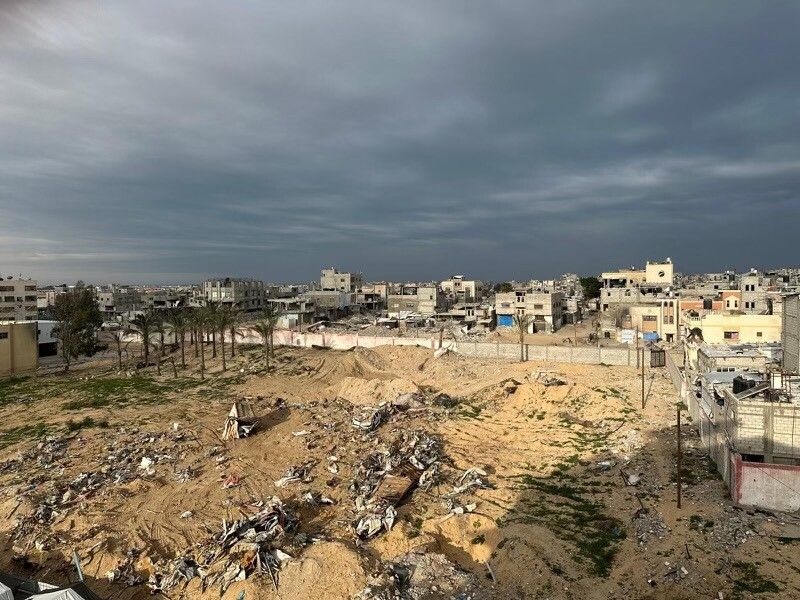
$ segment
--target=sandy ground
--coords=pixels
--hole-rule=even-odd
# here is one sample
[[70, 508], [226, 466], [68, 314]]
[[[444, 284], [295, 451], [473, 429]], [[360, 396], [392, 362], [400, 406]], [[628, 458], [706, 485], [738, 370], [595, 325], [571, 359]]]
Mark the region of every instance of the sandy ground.
[[[226, 523], [257, 511], [259, 503], [277, 495], [300, 524], [283, 545], [291, 556], [272, 580], [262, 575], [231, 583], [222, 598], [376, 598], [392, 563], [413, 566], [401, 598], [542, 598], [563, 599], [800, 597], [800, 559], [792, 545], [799, 529], [794, 516], [748, 512], [732, 508], [725, 489], [691, 431], [685, 431], [684, 507], [675, 508], [675, 393], [663, 371], [648, 372], [646, 408], [641, 410], [640, 383], [635, 368], [503, 362], [447, 355], [436, 360], [428, 349], [388, 347], [353, 351], [282, 349], [268, 372], [257, 348], [231, 359], [223, 375], [219, 358], [206, 360], [210, 374], [201, 383], [191, 349], [188, 366], [176, 381], [165, 364], [161, 378], [149, 372], [133, 379], [116, 373], [113, 358], [80, 365], [72, 374], [0, 383], [0, 569], [58, 582], [69, 581], [71, 550], [77, 550], [90, 585], [100, 595], [128, 600], [153, 597], [145, 584], [152, 571], [210, 539]], [[359, 517], [350, 488], [357, 466], [365, 457], [416, 430], [439, 438], [445, 457], [433, 487], [414, 490], [398, 504], [394, 527], [367, 541], [357, 538], [352, 527]], [[219, 438], [232, 399], [247, 397], [262, 420], [251, 438], [225, 442]], [[397, 410], [372, 433], [355, 430], [350, 420], [363, 409], [411, 392], [421, 399], [413, 410]], [[166, 591], [168, 598], [220, 598], [219, 584], [202, 590], [199, 576]], [[478, 467], [489, 487], [453, 494], [463, 472]], [[312, 462], [307, 481], [275, 486], [290, 467]], [[306, 492], [332, 499], [333, 505], [306, 502]], [[143, 457], [153, 466], [139, 468]], [[455, 399], [441, 402], [440, 392]]]

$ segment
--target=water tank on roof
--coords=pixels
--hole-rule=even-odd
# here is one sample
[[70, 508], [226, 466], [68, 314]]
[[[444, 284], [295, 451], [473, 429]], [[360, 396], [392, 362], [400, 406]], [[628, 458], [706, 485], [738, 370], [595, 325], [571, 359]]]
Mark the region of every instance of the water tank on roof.
[[733, 393], [738, 394], [742, 392], [752, 388], [756, 386], [757, 382], [754, 380], [746, 378], [741, 375], [737, 375], [733, 380]]

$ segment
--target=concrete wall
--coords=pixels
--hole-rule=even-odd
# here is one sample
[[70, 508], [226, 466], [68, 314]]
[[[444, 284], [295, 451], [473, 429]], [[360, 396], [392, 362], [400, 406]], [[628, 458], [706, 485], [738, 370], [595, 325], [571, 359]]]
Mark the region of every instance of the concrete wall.
[[735, 454], [731, 456], [731, 473], [730, 486], [732, 499], [737, 506], [755, 507], [773, 511], [794, 512], [800, 508], [800, 466], [796, 466], [760, 463], [751, 463], [743, 461], [740, 455]]
[[33, 371], [38, 367], [38, 352], [37, 329], [35, 321], [25, 323], [0, 323], [0, 377]]
[[[438, 336], [430, 338], [420, 337], [383, 337], [363, 336], [356, 333], [350, 334], [321, 332], [317, 333], [300, 333], [282, 330], [275, 333], [275, 345], [306, 347], [318, 346], [346, 350], [358, 347], [371, 348], [382, 346], [416, 346], [436, 350], [439, 346]], [[603, 364], [621, 366], [637, 366], [636, 350], [632, 348], [609, 348], [524, 345], [525, 360], [588, 364]], [[443, 346], [462, 355], [481, 358], [520, 360], [520, 345], [515, 343], [477, 342], [445, 340]], [[245, 330], [238, 343], [261, 344], [263, 339], [252, 330]], [[645, 360], [649, 362], [649, 352]]]

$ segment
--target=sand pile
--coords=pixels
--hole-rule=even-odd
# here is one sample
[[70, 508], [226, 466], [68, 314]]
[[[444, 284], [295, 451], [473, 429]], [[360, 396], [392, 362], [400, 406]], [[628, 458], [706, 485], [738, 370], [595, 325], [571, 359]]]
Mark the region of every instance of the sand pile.
[[375, 405], [385, 401], [392, 401], [402, 394], [419, 392], [419, 387], [412, 381], [400, 378], [384, 379], [367, 379], [352, 377], [345, 377], [341, 383], [331, 387], [331, 394], [357, 405]]

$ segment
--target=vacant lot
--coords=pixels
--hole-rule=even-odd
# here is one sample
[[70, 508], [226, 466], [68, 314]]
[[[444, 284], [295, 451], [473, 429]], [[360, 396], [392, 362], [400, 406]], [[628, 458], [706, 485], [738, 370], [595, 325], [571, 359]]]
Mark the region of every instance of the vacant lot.
[[[683, 510], [675, 509], [675, 394], [663, 372], [647, 373], [647, 407], [641, 411], [640, 382], [634, 368], [502, 362], [447, 355], [436, 360], [428, 349], [387, 348], [346, 352], [280, 349], [268, 370], [260, 348], [243, 348], [222, 373], [220, 360], [207, 358], [208, 375], [202, 381], [191, 351], [187, 369], [118, 374], [111, 360], [81, 366], [75, 373], [0, 381], [0, 569], [57, 581], [69, 580], [71, 551], [76, 549], [93, 590], [113, 598], [150, 598], [153, 587], [169, 598], [305, 598], [572, 598], [748, 598], [800, 596], [800, 562], [793, 544], [799, 530], [793, 517], [746, 513], [731, 507], [724, 486], [687, 431]], [[245, 397], [262, 420], [249, 438], [221, 440], [226, 416], [234, 399]], [[244, 525], [241, 541], [227, 545], [233, 527], [274, 505], [273, 496], [281, 501], [280, 534], [265, 541], [261, 526]], [[356, 527], [371, 509], [362, 502], [386, 493], [397, 513], [373, 535], [358, 535]], [[271, 564], [253, 575], [258, 544], [269, 543]]]

